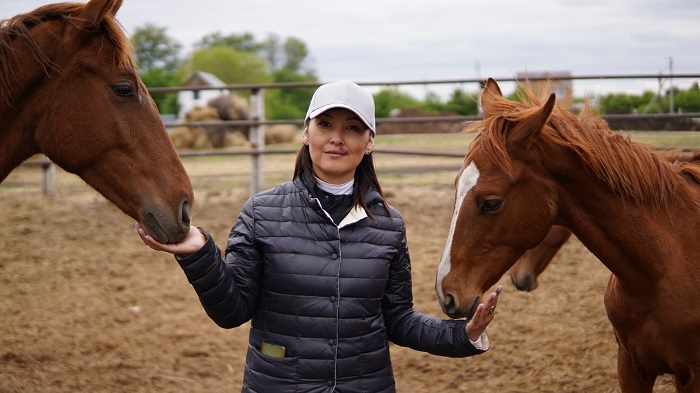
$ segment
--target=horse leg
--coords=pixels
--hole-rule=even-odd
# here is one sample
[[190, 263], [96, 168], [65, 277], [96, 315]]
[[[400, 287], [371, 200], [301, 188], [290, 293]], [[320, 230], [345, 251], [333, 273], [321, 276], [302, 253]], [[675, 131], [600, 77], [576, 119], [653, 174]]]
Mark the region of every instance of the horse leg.
[[618, 362], [617, 366], [618, 370], [618, 379], [622, 393], [652, 393], [654, 385], [656, 380], [656, 376], [650, 376], [636, 364], [632, 358], [623, 348], [618, 341]]

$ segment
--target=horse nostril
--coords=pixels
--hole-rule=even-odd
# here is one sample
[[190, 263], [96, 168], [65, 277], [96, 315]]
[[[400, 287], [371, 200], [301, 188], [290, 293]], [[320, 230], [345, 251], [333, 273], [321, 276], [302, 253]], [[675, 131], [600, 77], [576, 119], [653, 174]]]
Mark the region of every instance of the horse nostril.
[[190, 209], [190, 205], [187, 199], [184, 199], [181, 205], [181, 221], [183, 225], [185, 228], [189, 228], [191, 221]]
[[453, 295], [449, 293], [447, 294], [446, 294], [443, 306], [445, 313], [450, 314], [454, 312], [456, 310], [457, 306], [456, 301]]
[[534, 277], [533, 279], [532, 277], [530, 284], [529, 283], [529, 288], [528, 292], [535, 290], [538, 286], [538, 282], [536, 277]]
[[517, 280], [515, 276], [511, 275], [510, 277], [512, 282], [518, 290], [523, 291], [529, 292], [533, 290], [537, 285], [534, 281], [532, 276], [528, 274], [523, 278], [521, 280]]

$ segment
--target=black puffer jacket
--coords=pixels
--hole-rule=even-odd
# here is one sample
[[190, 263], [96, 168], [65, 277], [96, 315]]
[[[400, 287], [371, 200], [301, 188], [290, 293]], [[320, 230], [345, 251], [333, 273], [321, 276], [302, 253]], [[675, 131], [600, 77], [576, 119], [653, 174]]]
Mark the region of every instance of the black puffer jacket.
[[[388, 216], [377, 191], [369, 192], [365, 199], [377, 221], [370, 220], [362, 209], [354, 210], [336, 226], [299, 178], [254, 196], [245, 205], [230, 234], [224, 263], [211, 237], [200, 251], [178, 260], [197, 293], [208, 315], [222, 328], [236, 327], [252, 319], [243, 388], [244, 392], [389, 392], [395, 391], [388, 342], [443, 356], [464, 357], [483, 353], [469, 342], [465, 329], [465, 321], [444, 320], [427, 316], [413, 310], [410, 264], [404, 222], [397, 210], [392, 210], [393, 217]], [[259, 352], [263, 341], [286, 347], [286, 356], [282, 359]]]

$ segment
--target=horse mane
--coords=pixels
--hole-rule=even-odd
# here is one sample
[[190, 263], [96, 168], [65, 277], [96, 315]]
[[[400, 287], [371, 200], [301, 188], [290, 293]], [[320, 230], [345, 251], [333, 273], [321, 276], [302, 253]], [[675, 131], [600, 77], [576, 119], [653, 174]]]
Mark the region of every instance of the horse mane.
[[[607, 184], [610, 189], [625, 198], [638, 203], [649, 203], [657, 207], [683, 200], [692, 200], [681, 185], [685, 183], [685, 178], [700, 184], [700, 166], [687, 163], [671, 163], [654, 154], [650, 146], [632, 141], [629, 136], [613, 133], [604, 119], [598, 115], [593, 114], [587, 104], [578, 117], [557, 103], [546, 125], [542, 131], [542, 137], [561, 146], [565, 146], [578, 155], [593, 173]], [[519, 83], [518, 101], [511, 101], [497, 94], [482, 94], [482, 102], [496, 115], [468, 124], [465, 132], [480, 132], [471, 144], [486, 151], [507, 174], [514, 176], [513, 168], [506, 150], [506, 143], [512, 122], [517, 122], [526, 118], [543, 105], [545, 99], [537, 96], [529, 84]], [[548, 87], [541, 90], [547, 92]]]
[[[61, 70], [42, 50], [41, 46], [31, 34], [33, 28], [43, 23], [59, 20], [64, 20], [77, 26], [74, 22], [78, 20], [77, 14], [85, 5], [80, 3], [57, 3], [40, 7], [28, 13], [20, 14], [8, 19], [0, 20], [0, 103], [9, 104], [18, 87], [14, 76], [19, 71], [20, 65], [12, 47], [13, 42], [21, 41], [34, 59], [44, 70], [47, 75], [52, 71], [63, 73], [70, 71], [65, 69]], [[109, 12], [104, 18], [97, 32], [101, 32], [114, 45], [114, 64], [116, 68], [128, 70], [135, 68], [131, 45], [118, 21]]]

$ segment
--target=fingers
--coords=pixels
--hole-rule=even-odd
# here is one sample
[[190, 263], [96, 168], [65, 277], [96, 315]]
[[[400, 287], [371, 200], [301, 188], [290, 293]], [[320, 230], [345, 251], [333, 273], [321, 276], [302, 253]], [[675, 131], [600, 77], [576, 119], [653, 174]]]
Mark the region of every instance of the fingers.
[[147, 236], [145, 232], [138, 222], [135, 222], [134, 224], [134, 228], [143, 242], [146, 244], [147, 244], [146, 237]]
[[139, 223], [135, 223], [134, 227], [142, 241], [148, 246], [154, 250], [161, 251], [177, 255], [192, 254], [198, 250], [206, 244], [207, 239], [203, 233], [195, 226], [190, 226], [187, 236], [179, 243], [160, 243], [151, 236], [146, 233]]
[[484, 302], [479, 305], [473, 317], [473, 319], [479, 322], [484, 320], [486, 326], [494, 318], [498, 301], [499, 296], [502, 291], [503, 287], [499, 286], [496, 290], [489, 295]]
[[495, 311], [495, 305], [494, 305], [490, 306], [490, 307], [487, 312], [489, 316], [493, 316], [493, 315]]
[[490, 295], [484, 303], [484, 307], [489, 318], [493, 318], [494, 314], [495, 314], [496, 308], [498, 302], [498, 298], [503, 288], [502, 286], [498, 286], [496, 290]]
[[499, 294], [502, 290], [502, 286], [499, 286], [496, 290], [487, 297], [483, 303], [479, 304], [474, 314], [467, 324], [466, 329], [470, 340], [474, 341], [478, 339], [488, 326], [495, 316], [495, 312]]
[[145, 232], [145, 231], [137, 221], [134, 225], [134, 227], [136, 230], [143, 243], [155, 250], [162, 251], [162, 245]]

